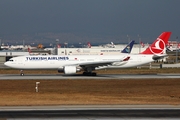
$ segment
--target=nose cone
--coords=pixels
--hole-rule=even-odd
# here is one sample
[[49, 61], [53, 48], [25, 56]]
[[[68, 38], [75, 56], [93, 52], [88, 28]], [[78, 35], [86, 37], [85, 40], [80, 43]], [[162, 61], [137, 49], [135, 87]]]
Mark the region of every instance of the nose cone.
[[8, 62], [5, 62], [4, 64], [5, 66], [9, 66]]
[[7, 62], [6, 62], [3, 64], [7, 66]]

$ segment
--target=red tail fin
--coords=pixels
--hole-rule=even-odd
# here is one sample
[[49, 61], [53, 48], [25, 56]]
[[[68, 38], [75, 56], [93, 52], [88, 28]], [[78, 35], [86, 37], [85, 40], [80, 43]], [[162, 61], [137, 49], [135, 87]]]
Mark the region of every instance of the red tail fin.
[[61, 45], [59, 44], [58, 43], [57, 48], [61, 48]]
[[141, 41], [140, 43], [143, 48], [145, 47], [145, 44]]
[[162, 54], [166, 47], [166, 45], [168, 42], [169, 38], [171, 34], [171, 32], [164, 32], [150, 45], [152, 46], [150, 46], [144, 51], [139, 54]]
[[31, 53], [31, 50], [28, 46], [28, 52]]
[[89, 41], [87, 44], [88, 48], [91, 48], [91, 45]]

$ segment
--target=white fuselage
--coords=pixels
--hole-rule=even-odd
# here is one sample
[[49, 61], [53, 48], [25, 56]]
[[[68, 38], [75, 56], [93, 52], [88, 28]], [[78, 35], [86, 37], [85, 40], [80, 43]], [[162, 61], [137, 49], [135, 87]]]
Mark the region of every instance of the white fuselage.
[[[77, 66], [80, 64], [88, 64], [95, 63], [93, 62], [99, 63], [107, 61], [114, 61], [112, 65], [101, 65], [95, 68], [96, 69], [115, 68], [126, 68], [133, 67], [141, 65], [152, 62], [153, 61], [152, 56], [153, 55], [147, 55], [139, 54], [135, 55], [127, 54], [121, 54], [119, 55], [89, 55], [69, 56], [56, 56], [52, 55], [46, 56], [24, 56], [12, 58], [11, 60], [6, 62], [5, 65], [13, 68], [20, 69], [57, 69], [66, 66]], [[128, 61], [122, 62], [122, 59], [130, 55], [130, 59]], [[121, 62], [118, 62], [119, 61]], [[119, 63], [121, 64], [118, 64]]]

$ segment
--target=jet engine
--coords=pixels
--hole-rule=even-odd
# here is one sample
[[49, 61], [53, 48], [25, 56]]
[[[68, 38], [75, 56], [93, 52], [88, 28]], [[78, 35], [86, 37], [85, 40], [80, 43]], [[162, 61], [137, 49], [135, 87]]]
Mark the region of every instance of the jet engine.
[[58, 72], [61, 73], [63, 72], [65, 74], [74, 74], [79, 71], [81, 70], [77, 69], [77, 67], [75, 66], [66, 66], [58, 68]]

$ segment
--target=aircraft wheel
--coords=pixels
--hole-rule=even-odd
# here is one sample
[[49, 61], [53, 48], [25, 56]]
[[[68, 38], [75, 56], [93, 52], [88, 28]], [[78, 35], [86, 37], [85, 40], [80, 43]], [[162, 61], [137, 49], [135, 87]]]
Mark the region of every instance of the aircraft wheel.
[[22, 76], [24, 76], [24, 73], [19, 74]]
[[83, 72], [83, 75], [86, 75], [86, 72]]
[[94, 72], [83, 72], [83, 75], [88, 76], [95, 76], [98, 75]]
[[96, 76], [98, 74], [94, 73], [91, 73], [92, 76]]
[[23, 70], [20, 70], [20, 76], [24, 76]]
[[84, 77], [85, 76], [89, 76], [89, 72], [83, 72]]

